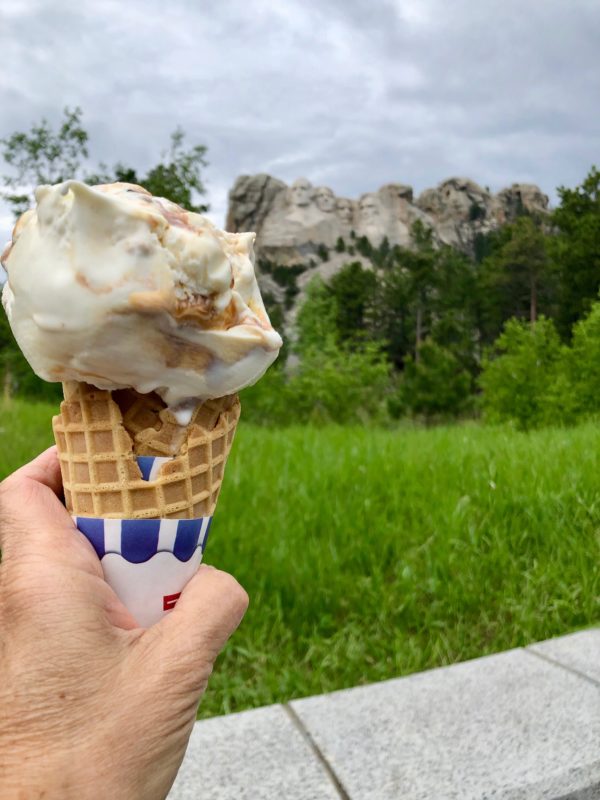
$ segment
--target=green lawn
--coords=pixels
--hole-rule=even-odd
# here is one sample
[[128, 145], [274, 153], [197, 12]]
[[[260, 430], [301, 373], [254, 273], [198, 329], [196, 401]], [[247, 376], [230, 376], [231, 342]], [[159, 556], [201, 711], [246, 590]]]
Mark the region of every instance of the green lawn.
[[[393, 431], [338, 427], [271, 430], [241, 425], [234, 445], [207, 552], [207, 561], [234, 573], [250, 593], [251, 604], [244, 622], [221, 658], [200, 712], [205, 716], [388, 678], [501, 650], [567, 632], [600, 621], [600, 428], [591, 426], [526, 434], [474, 425], [430, 429], [404, 428]], [[15, 404], [5, 418], [0, 468], [4, 474], [52, 440], [49, 425], [52, 407]]]

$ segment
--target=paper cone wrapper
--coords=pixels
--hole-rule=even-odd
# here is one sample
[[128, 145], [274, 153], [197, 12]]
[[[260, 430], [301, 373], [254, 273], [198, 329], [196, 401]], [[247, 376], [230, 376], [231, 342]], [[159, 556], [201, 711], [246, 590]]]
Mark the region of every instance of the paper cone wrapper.
[[144, 627], [154, 624], [174, 607], [181, 592], [200, 566], [207, 541], [212, 518], [187, 519], [127, 520], [74, 517], [75, 523], [94, 548], [101, 562], [106, 580], [139, 624]]
[[83, 383], [64, 384], [65, 399], [53, 424], [62, 473], [66, 505], [80, 531], [88, 538], [100, 559], [106, 580], [139, 624], [146, 627], [155, 623], [173, 608], [180, 593], [200, 565], [240, 412], [237, 395], [210, 401], [196, 408], [188, 426], [182, 428], [156, 395], [140, 395], [130, 390], [115, 392], [102, 391]]

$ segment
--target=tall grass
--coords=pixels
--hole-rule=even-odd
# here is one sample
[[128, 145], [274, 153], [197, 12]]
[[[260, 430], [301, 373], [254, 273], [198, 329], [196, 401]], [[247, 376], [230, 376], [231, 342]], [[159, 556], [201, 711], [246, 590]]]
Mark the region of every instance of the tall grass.
[[43, 403], [30, 403], [18, 400], [0, 400], [0, 479], [53, 443], [53, 437], [51, 427], [51, 417], [58, 412], [58, 403], [54, 405]]
[[[600, 429], [590, 425], [569, 430], [549, 429], [527, 434], [472, 425], [430, 429], [295, 428], [272, 430], [241, 424], [230, 458], [205, 560], [234, 573], [251, 595], [249, 613], [222, 656], [201, 709], [202, 717], [386, 678], [501, 650], [570, 631], [600, 620], [600, 476], [599, 471]], [[47, 426], [52, 409], [15, 405], [13, 424], [5, 425], [1, 467], [5, 473], [51, 439]]]

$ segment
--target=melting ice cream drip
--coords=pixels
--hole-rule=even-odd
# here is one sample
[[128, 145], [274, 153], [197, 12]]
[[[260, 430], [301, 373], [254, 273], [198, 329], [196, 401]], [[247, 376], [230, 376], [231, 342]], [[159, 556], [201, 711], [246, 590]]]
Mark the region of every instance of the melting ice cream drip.
[[174, 406], [168, 406], [168, 411], [173, 415], [179, 426], [186, 427], [190, 424], [194, 411], [198, 404], [197, 400], [187, 400], [189, 401], [184, 401]]

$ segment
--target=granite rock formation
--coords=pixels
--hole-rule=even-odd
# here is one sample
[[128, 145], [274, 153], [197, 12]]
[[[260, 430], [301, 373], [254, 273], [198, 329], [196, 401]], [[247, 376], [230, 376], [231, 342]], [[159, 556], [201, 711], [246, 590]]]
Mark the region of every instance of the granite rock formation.
[[375, 247], [386, 237], [390, 243], [410, 247], [412, 243], [412, 225], [418, 220], [432, 230], [435, 242], [452, 245], [467, 253], [472, 253], [477, 235], [487, 233], [514, 219], [521, 211], [543, 214], [548, 212], [548, 197], [536, 186], [528, 184], [515, 184], [494, 194], [467, 178], [450, 178], [414, 198], [412, 187], [395, 183], [387, 184], [376, 191], [363, 194], [356, 200], [337, 196], [327, 186], [314, 186], [305, 178], [299, 178], [289, 186], [271, 175], [239, 176], [229, 195], [229, 207], [226, 228], [231, 231], [255, 230], [257, 234], [256, 250], [259, 257], [281, 265], [300, 264], [314, 264], [318, 253], [324, 247], [331, 250], [340, 237], [349, 243], [352, 231], [355, 237], [366, 236]]

